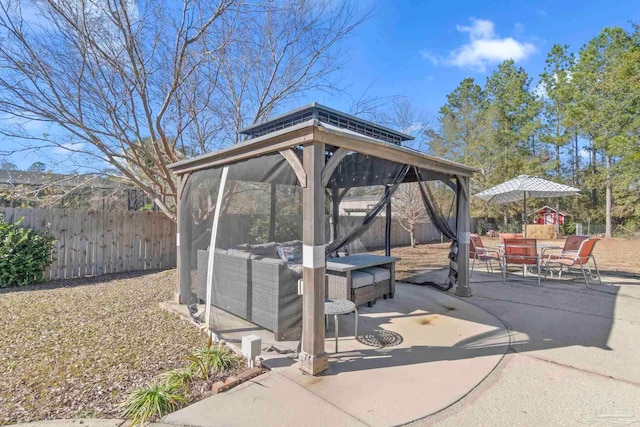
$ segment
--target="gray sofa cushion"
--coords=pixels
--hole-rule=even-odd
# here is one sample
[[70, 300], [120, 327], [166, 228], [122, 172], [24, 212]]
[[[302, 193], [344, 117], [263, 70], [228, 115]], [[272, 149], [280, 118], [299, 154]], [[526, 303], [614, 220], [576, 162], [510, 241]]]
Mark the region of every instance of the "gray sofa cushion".
[[371, 267], [367, 268], [364, 268], [359, 271], [361, 271], [365, 272], [374, 276], [374, 280], [376, 283], [381, 282], [385, 280], [389, 280], [391, 276], [390, 271], [390, 270], [384, 268], [378, 267]]
[[279, 256], [277, 251], [277, 247], [275, 242], [268, 243], [256, 245], [251, 245], [250, 250], [252, 254], [270, 258], [278, 258]]
[[373, 275], [360, 270], [351, 272], [352, 280], [352, 288], [356, 289], [365, 286], [372, 285], [374, 282], [374, 277]]
[[227, 252], [228, 255], [231, 255], [246, 259], [250, 259], [252, 257], [252, 253], [246, 251], [235, 249], [229, 249]]

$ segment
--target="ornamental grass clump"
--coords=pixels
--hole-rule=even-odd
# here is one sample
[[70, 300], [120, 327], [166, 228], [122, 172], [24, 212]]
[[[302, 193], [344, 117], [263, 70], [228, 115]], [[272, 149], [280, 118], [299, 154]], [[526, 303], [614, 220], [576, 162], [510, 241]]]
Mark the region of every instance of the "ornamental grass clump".
[[195, 372], [199, 372], [203, 379], [208, 380], [211, 375], [217, 374], [234, 366], [238, 363], [238, 357], [229, 348], [219, 345], [212, 345], [210, 338], [207, 346], [195, 350], [187, 359], [191, 362], [189, 368]]
[[192, 396], [195, 388], [197, 394], [198, 390], [210, 388], [209, 380], [235, 367], [239, 367], [241, 358], [233, 353], [229, 348], [221, 345], [214, 345], [210, 336], [207, 345], [193, 351], [188, 358], [190, 362], [188, 366], [165, 372], [156, 377], [151, 384], [131, 392], [120, 406], [122, 414], [125, 418], [132, 420], [132, 426], [137, 424], [142, 425], [154, 418], [160, 418], [178, 409], [188, 403], [188, 396]]
[[186, 367], [172, 370], [164, 373], [159, 376], [159, 379], [161, 383], [167, 384], [180, 389], [186, 389], [191, 382], [195, 379], [195, 373], [191, 367]]
[[154, 417], [160, 418], [178, 409], [187, 403], [183, 388], [165, 381], [159, 381], [136, 390], [129, 394], [122, 406], [122, 413], [124, 417], [132, 421], [131, 426], [138, 425], [142, 426]]

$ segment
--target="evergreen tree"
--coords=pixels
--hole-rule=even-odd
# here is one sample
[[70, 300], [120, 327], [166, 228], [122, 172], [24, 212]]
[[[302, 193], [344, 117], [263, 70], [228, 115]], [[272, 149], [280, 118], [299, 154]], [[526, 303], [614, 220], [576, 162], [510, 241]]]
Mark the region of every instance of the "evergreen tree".
[[[615, 161], [615, 141], [627, 138], [628, 116], [624, 111], [626, 94], [622, 84], [613, 77], [615, 66], [624, 60], [625, 53], [633, 48], [633, 37], [620, 27], [604, 28], [601, 33], [590, 41], [581, 49], [578, 61], [574, 69], [576, 104], [573, 110], [572, 117], [582, 133], [588, 137], [591, 143], [593, 172], [590, 180], [587, 184], [591, 187], [593, 208], [598, 209], [597, 191], [604, 182], [605, 198], [605, 237], [612, 237], [612, 215], [613, 196], [612, 167]], [[604, 174], [599, 174], [596, 168], [598, 151], [602, 154], [604, 165]]]

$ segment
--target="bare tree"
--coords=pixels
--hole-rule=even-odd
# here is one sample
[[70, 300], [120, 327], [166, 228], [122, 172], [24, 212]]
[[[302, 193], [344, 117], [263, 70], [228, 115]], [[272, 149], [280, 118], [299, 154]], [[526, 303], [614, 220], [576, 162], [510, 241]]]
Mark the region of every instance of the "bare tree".
[[415, 235], [415, 229], [417, 224], [429, 221], [427, 215], [419, 188], [417, 183], [404, 183], [399, 186], [394, 193], [392, 201], [392, 208], [393, 216], [399, 223], [410, 235], [411, 246], [415, 248], [416, 244]]
[[63, 175], [46, 172], [37, 172], [7, 171], [0, 185], [0, 204], [6, 204], [12, 207], [65, 208], [97, 210], [103, 209], [116, 210], [123, 210], [128, 208], [129, 193], [132, 189], [124, 184], [122, 180], [114, 179], [107, 179], [91, 174], [77, 174]]
[[432, 128], [434, 123], [433, 117], [425, 111], [419, 108], [407, 97], [397, 95], [393, 96], [379, 97], [366, 97], [368, 90], [357, 100], [353, 102], [351, 108], [352, 114], [363, 116], [370, 120], [414, 137], [414, 140], [405, 142], [404, 145], [420, 151], [427, 151], [428, 147], [428, 130]]
[[310, 90], [333, 91], [340, 87], [340, 83], [333, 80], [334, 73], [343, 66], [348, 56], [340, 44], [368, 15], [368, 11], [358, 12], [357, 2], [337, 2], [330, 0], [292, 0], [281, 2], [267, 1], [242, 18], [242, 24], [235, 26], [231, 42], [224, 46], [224, 60], [220, 62], [220, 68], [214, 78], [218, 87], [216, 108], [223, 108], [217, 115], [228, 120], [222, 128], [227, 131], [225, 142], [238, 142], [238, 131], [243, 127], [266, 120], [282, 103], [299, 97]]
[[[329, 77], [341, 66], [339, 43], [367, 16], [357, 13], [357, 4], [324, 0], [286, 0], [278, 3], [267, 0], [253, 4], [242, 3], [238, 0], [184, 0], [180, 2], [117, 0], [34, 1], [8, 0], [0, 4], [0, 114], [13, 119], [14, 126], [1, 130], [7, 136], [24, 140], [24, 151], [52, 147], [83, 158], [83, 166], [109, 166], [124, 178], [145, 191], [167, 216], [175, 219], [176, 183], [167, 165], [188, 156], [197, 155], [237, 141], [236, 131], [242, 127], [263, 120], [284, 102], [311, 89], [331, 89], [334, 84]], [[51, 134], [34, 134], [24, 125], [34, 121], [51, 124]]]

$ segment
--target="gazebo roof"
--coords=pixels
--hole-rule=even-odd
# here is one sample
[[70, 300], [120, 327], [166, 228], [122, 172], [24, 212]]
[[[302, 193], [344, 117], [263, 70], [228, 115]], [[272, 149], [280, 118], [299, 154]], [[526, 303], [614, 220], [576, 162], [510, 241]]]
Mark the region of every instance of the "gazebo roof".
[[239, 133], [247, 136], [250, 138], [254, 138], [304, 122], [313, 119], [317, 119], [320, 123], [332, 125], [349, 130], [384, 141], [399, 144], [404, 141], [413, 140], [413, 137], [363, 119], [325, 106], [315, 102], [272, 118], [266, 122], [253, 125], [240, 130]]
[[477, 169], [458, 163], [433, 156], [399, 145], [368, 136], [352, 130], [321, 122], [317, 119], [310, 119], [303, 122], [259, 136], [221, 150], [171, 164], [169, 168], [180, 174], [229, 164], [266, 154], [290, 149], [302, 145], [314, 142], [322, 142], [334, 149], [342, 148], [347, 151], [352, 151], [400, 163], [416, 166], [444, 176], [456, 175], [470, 177]]

